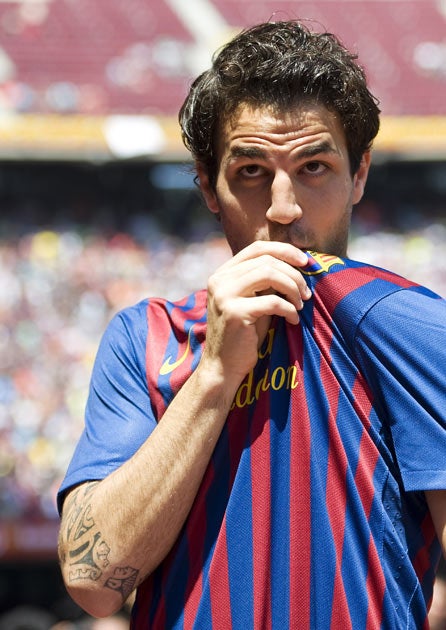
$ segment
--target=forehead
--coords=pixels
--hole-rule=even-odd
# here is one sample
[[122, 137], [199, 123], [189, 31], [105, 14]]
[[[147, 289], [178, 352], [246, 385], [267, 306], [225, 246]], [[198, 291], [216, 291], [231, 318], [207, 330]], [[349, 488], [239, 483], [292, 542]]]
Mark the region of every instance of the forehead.
[[343, 153], [346, 147], [345, 135], [337, 114], [318, 104], [307, 104], [288, 110], [276, 110], [270, 107], [256, 107], [246, 104], [241, 104], [230, 117], [223, 123], [218, 140], [218, 151], [220, 159], [237, 146], [255, 144], [271, 150], [284, 150], [297, 148], [316, 142], [323, 142], [331, 144], [333, 148]]

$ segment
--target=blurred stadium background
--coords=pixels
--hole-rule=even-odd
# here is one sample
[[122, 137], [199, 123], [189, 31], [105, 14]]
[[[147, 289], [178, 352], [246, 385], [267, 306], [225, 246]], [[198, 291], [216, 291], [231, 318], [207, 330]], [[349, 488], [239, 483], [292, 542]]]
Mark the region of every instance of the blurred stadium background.
[[78, 619], [81, 613], [67, 598], [59, 578], [55, 549], [58, 524], [54, 497], [83, 424], [83, 413], [90, 373], [99, 338], [112, 314], [122, 307], [150, 294], [177, 297], [204, 285], [207, 274], [229, 255], [221, 235], [196, 194], [189, 159], [181, 144], [176, 116], [191, 79], [209, 64], [211, 53], [241, 28], [265, 19], [305, 18], [318, 30], [332, 30], [358, 54], [383, 111], [382, 129], [375, 146], [374, 162], [366, 197], [356, 209], [350, 255], [387, 267], [422, 282], [446, 297], [446, 3], [442, 0], [323, 0], [317, 1], [211, 0], [0, 0], [0, 616], [0, 630], [18, 628], [7, 614], [23, 605], [38, 607], [48, 616], [29, 628], [51, 628], [57, 621]]

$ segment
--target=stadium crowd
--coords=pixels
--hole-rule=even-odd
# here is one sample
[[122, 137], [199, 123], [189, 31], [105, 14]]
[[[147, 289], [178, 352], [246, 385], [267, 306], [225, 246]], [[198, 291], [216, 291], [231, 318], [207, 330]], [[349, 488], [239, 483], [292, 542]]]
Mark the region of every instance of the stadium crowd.
[[[55, 494], [83, 425], [83, 413], [91, 369], [100, 336], [112, 315], [123, 307], [149, 295], [160, 295], [177, 299], [204, 285], [208, 274], [229, 256], [225, 242], [217, 233], [207, 237], [204, 242], [184, 242], [153, 229], [145, 240], [130, 231], [105, 235], [97, 231], [84, 232], [73, 227], [62, 230], [40, 228], [17, 236], [0, 239], [0, 518], [56, 518]], [[446, 295], [446, 225], [438, 222], [410, 232], [355, 229], [350, 248], [351, 257], [389, 268], [428, 286], [442, 295]]]
[[56, 517], [54, 502], [55, 493], [82, 427], [85, 399], [92, 364], [100, 335], [112, 314], [127, 304], [134, 302], [149, 294], [161, 294], [176, 298], [191, 291], [199, 284], [203, 285], [208, 268], [216, 266], [227, 254], [223, 240], [210, 240], [203, 245], [179, 243], [169, 237], [159, 237], [156, 243], [142, 245], [129, 235], [118, 233], [109, 237], [94, 235], [83, 236], [74, 230], [62, 232], [42, 230], [20, 236], [14, 242], [9, 239], [0, 242], [0, 517], [8, 518], [44, 516]]

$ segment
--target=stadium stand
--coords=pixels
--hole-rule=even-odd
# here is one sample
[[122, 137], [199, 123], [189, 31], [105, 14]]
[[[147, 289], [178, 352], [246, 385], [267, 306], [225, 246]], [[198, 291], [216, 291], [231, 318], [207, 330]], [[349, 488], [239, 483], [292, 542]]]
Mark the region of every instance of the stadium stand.
[[[337, 33], [346, 44], [357, 51], [386, 117], [409, 117], [403, 127], [396, 125], [397, 138], [401, 141], [413, 132], [413, 116], [432, 116], [430, 134], [446, 153], [446, 128], [437, 116], [446, 114], [445, 86], [446, 78], [445, 9], [442, 0], [319, 0], [315, 1], [189, 0], [187, 4], [177, 0], [44, 0], [1, 0], [0, 5], [0, 114], [0, 156], [45, 157], [45, 149], [40, 141], [39, 128], [46, 126], [55, 145], [56, 154], [48, 149], [50, 157], [74, 159], [108, 159], [116, 157], [109, 147], [104, 129], [104, 117], [120, 114], [156, 117], [164, 135], [173, 138], [166, 118], [175, 117], [190, 79], [208, 65], [212, 52], [237, 30], [262, 19], [301, 17], [316, 29], [327, 29]], [[136, 149], [136, 154], [179, 155], [183, 149], [177, 132], [173, 141]], [[25, 114], [19, 120], [10, 114]]]
[[[302, 17], [314, 28], [333, 30], [357, 53], [368, 74], [371, 86], [378, 95], [393, 144], [384, 146], [385, 152], [406, 150], [407, 143], [419, 138], [435, 142], [436, 151], [446, 154], [446, 127], [445, 123], [446, 103], [444, 96], [446, 71], [445, 10], [442, 0], [319, 0], [315, 2], [232, 0], [189, 0], [187, 4], [178, 0], [0, 0], [0, 158], [63, 159], [111, 159], [123, 157], [155, 156], [160, 159], [175, 158], [184, 155], [177, 128], [172, 125], [191, 78], [208, 65], [213, 51], [237, 30], [261, 19]], [[111, 116], [114, 130], [119, 123], [119, 134], [129, 137], [129, 122], [124, 116], [134, 115], [132, 134], [141, 140], [123, 154], [110, 139], [108, 130]], [[158, 143], [143, 143], [140, 138], [149, 136], [145, 127], [138, 128], [142, 117], [150, 118], [151, 128], [157, 127]]]
[[18, 111], [49, 112], [70, 112], [155, 111], [160, 114], [172, 111], [184, 89], [184, 70], [182, 66], [182, 48], [191, 44], [191, 37], [165, 2], [150, 3], [139, 0], [99, 0], [57, 0], [38, 3], [20, 2], [0, 2], [0, 45], [9, 62], [3, 87], [6, 106]]
[[[202, 45], [182, 15], [175, 14], [179, 3], [165, 0], [150, 2], [143, 0], [44, 0], [37, 2], [0, 2], [0, 45], [4, 53], [2, 91], [5, 106], [18, 111], [145, 112], [176, 114], [187, 81], [197, 68], [193, 61], [194, 49]], [[206, 28], [215, 34], [207, 43], [209, 55], [218, 43], [235, 30], [262, 19], [296, 17], [307, 19], [319, 30], [325, 28], [339, 34], [346, 44], [357, 50], [368, 72], [373, 89], [379, 94], [385, 114], [437, 114], [445, 108], [444, 87], [446, 57], [444, 40], [445, 18], [443, 4], [434, 0], [391, 0], [384, 2], [373, 0], [320, 0], [316, 2], [233, 0], [217, 0], [213, 3], [188, 2], [189, 15], [198, 10], [197, 20], [208, 18]], [[214, 14], [204, 13], [207, 3], [213, 6]]]
[[[410, 0], [379, 2], [371, 0], [341, 0], [337, 2], [326, 0], [315, 2], [276, 2], [272, 0], [259, 4], [253, 0], [217, 0], [216, 4], [231, 24], [248, 24], [261, 19], [295, 17], [307, 20], [317, 30], [326, 30], [336, 33], [352, 50], [356, 50], [367, 72], [372, 89], [379, 95], [383, 112], [387, 114], [437, 114], [441, 111], [445, 112], [444, 83], [446, 69], [444, 53], [445, 16], [440, 2], [431, 1], [423, 2]], [[437, 45], [444, 58], [435, 65], [433, 58], [424, 61], [422, 45], [427, 43]]]

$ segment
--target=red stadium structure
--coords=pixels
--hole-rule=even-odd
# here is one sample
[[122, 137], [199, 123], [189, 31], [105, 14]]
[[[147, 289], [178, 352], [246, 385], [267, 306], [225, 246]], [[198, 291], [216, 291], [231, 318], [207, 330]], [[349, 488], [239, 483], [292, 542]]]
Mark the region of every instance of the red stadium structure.
[[444, 4], [436, 0], [331, 0], [307, 1], [207, 0], [181, 2], [177, 0], [47, 0], [35, 2], [0, 1], [0, 44], [4, 57], [0, 67], [3, 107], [24, 112], [141, 113], [175, 115], [191, 76], [208, 63], [210, 53], [236, 30], [264, 19], [303, 18], [315, 28], [333, 31], [350, 47], [357, 50], [367, 70], [372, 88], [380, 97], [384, 113], [390, 115], [429, 115], [445, 113], [446, 50], [444, 40], [446, 25]]
[[[438, 117], [446, 114], [446, 9], [442, 0], [319, 0], [313, 1], [277, 0], [115, 0], [0, 0], [0, 105], [4, 120], [0, 122], [0, 156], [49, 157], [67, 158], [74, 157], [104, 159], [142, 154], [182, 154], [174, 119], [192, 77], [208, 65], [212, 53], [237, 30], [262, 20], [300, 17], [314, 29], [334, 31], [349, 47], [356, 51], [367, 72], [372, 89], [379, 96], [383, 113], [392, 123], [391, 127], [383, 126], [384, 149], [401, 148], [396, 139], [403, 142], [402, 149], [411, 148], [415, 137], [423, 137], [431, 153], [444, 150], [445, 125]], [[125, 150], [115, 140], [122, 132], [140, 141]], [[157, 137], [146, 145], [139, 140], [146, 130]], [[122, 119], [123, 115], [137, 115], [137, 120]], [[414, 124], [414, 117], [423, 117], [423, 123]], [[426, 126], [426, 117], [434, 117], [433, 122]], [[392, 117], [400, 118], [395, 130]]]

